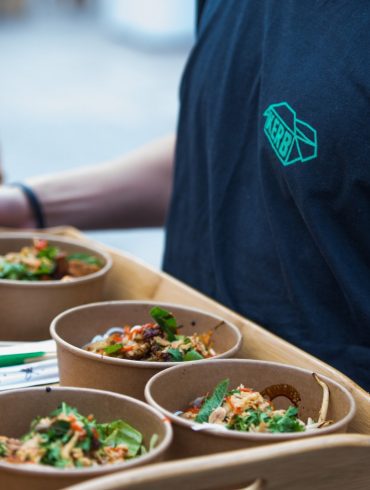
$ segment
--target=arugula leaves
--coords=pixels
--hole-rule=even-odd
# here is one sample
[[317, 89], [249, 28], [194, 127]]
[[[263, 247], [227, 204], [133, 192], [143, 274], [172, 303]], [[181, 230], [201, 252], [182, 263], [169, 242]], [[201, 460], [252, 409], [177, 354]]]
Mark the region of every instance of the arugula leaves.
[[157, 306], [151, 308], [150, 313], [151, 316], [165, 333], [167, 335], [167, 339], [171, 342], [176, 340], [177, 327], [177, 323], [175, 318], [172, 313], [168, 312], [168, 311]]
[[196, 422], [201, 423], [208, 422], [209, 417], [212, 412], [221, 405], [225, 396], [227, 392], [229, 383], [229, 379], [224, 379], [216, 386], [211, 396], [207, 397], [195, 419]]

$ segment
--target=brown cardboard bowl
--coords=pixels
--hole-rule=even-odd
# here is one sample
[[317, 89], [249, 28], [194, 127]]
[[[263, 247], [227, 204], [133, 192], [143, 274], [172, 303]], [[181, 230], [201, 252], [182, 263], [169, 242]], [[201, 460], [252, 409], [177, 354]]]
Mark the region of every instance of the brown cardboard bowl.
[[12, 251], [19, 251], [22, 247], [30, 245], [33, 238], [40, 237], [59, 247], [68, 253], [81, 252], [97, 256], [104, 264], [100, 271], [66, 282], [62, 282], [57, 280], [36, 282], [0, 279], [0, 340], [7, 340], [28, 341], [48, 339], [50, 323], [55, 316], [66, 309], [79, 305], [102, 300], [103, 296], [104, 281], [112, 265], [112, 261], [109, 255], [92, 245], [84, 245], [78, 241], [67, 238], [58, 237], [51, 235], [25, 232], [0, 233], [0, 256]]
[[[322, 389], [310, 371], [287, 365], [264, 361], [237, 359], [227, 360], [212, 360], [198, 366], [194, 363], [173, 367], [154, 376], [146, 385], [145, 396], [148, 403], [159, 410], [172, 421], [174, 430], [174, 440], [170, 456], [176, 458], [194, 456], [252, 447], [260, 445], [346, 431], [348, 424], [355, 414], [355, 403], [351, 394], [338, 383], [320, 375], [321, 379], [328, 385], [330, 392], [329, 408], [327, 418], [334, 421], [332, 425], [313, 431], [281, 434], [261, 433], [244, 433], [230, 430], [220, 431], [209, 429], [193, 430], [194, 423], [173, 414], [177, 411], [185, 409], [193, 399], [211, 392], [221, 380], [228, 378], [230, 390], [240, 384], [261, 391], [272, 385], [287, 384], [298, 390], [301, 400], [298, 405], [300, 418], [305, 421], [309, 417], [317, 420], [322, 401]], [[291, 403], [284, 396], [272, 400], [276, 408], [287, 408]]]
[[[159, 371], [180, 363], [172, 362], [153, 362], [118, 359], [93, 353], [82, 349], [95, 335], [104, 333], [109, 327], [140, 324], [153, 321], [149, 312], [152, 306], [158, 305], [172, 312], [178, 321], [182, 325], [181, 332], [185, 334], [198, 333], [214, 329], [213, 341], [217, 357], [231, 357], [237, 352], [241, 344], [241, 335], [237, 327], [212, 314], [196, 309], [176, 305], [145, 301], [111, 301], [92, 304], [74, 308], [64, 312], [54, 319], [50, 327], [51, 336], [56, 340], [61, 385], [89, 387], [119, 392], [140, 399], [144, 399], [144, 390], [146, 382]], [[198, 360], [196, 364], [204, 364], [207, 360]]]
[[110, 422], [117, 419], [125, 420], [143, 434], [143, 441], [147, 448], [152, 434], [158, 434], [158, 441], [156, 447], [145, 455], [120, 463], [80, 469], [58, 469], [44, 465], [28, 464], [16, 464], [0, 461], [0, 488], [8, 490], [52, 490], [62, 488], [88, 479], [150, 463], [156, 462], [163, 459], [172, 439], [172, 431], [171, 424], [163, 419], [161, 413], [144, 403], [126, 396], [98, 390], [54, 387], [46, 387], [15, 390], [0, 393], [0, 435], [18, 437], [28, 432], [30, 423], [35, 417], [48, 414], [58, 406], [63, 401], [76, 408], [84, 415], [93, 414], [99, 423]]

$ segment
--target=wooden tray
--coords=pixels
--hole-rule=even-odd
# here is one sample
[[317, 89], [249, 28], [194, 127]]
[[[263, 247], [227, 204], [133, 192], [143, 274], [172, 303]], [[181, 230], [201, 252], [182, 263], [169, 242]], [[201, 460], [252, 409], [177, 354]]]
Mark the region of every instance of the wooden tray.
[[370, 395], [339, 371], [274, 335], [263, 328], [168, 275], [152, 268], [133, 256], [90, 240], [77, 229], [67, 227], [49, 229], [48, 232], [67, 236], [94, 243], [110, 253], [114, 264], [108, 278], [106, 293], [107, 299], [142, 299], [172, 302], [201, 308], [226, 318], [238, 326], [243, 334], [244, 340], [240, 357], [268, 360], [291, 364], [324, 374], [338, 381], [351, 391], [357, 403], [357, 411], [347, 434], [325, 436], [299, 441], [281, 443], [253, 449], [221, 453], [215, 455], [181, 460], [153, 465], [139, 470], [130, 470], [123, 473], [88, 481], [72, 488], [83, 490], [91, 489], [120, 489], [151, 490], [172, 488], [176, 483], [176, 490], [237, 489], [279, 489], [283, 490], [334, 489], [353, 490], [370, 488]]

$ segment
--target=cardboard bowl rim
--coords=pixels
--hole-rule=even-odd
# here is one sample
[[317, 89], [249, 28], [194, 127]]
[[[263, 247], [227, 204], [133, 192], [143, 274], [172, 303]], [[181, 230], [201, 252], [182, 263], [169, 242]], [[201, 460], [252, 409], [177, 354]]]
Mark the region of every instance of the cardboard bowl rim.
[[[211, 317], [217, 321], [222, 321], [227, 328], [232, 331], [237, 339], [233, 347], [224, 352], [217, 354], [211, 359], [229, 358], [240, 349], [243, 338], [239, 329], [231, 322], [219, 316], [204, 310], [175, 303], [168, 303], [159, 301], [145, 300], [116, 300], [112, 301], [104, 301], [85, 304], [74, 307], [64, 311], [55, 317], [52, 321], [50, 327], [50, 331], [51, 337], [56, 341], [57, 346], [61, 346], [70, 352], [78, 356], [92, 361], [96, 361], [123, 367], [126, 366], [136, 367], [142, 369], [155, 369], [162, 370], [170, 367], [184, 364], [184, 362], [170, 362], [144, 361], [120, 359], [93, 353], [71, 344], [62, 338], [56, 331], [59, 320], [68, 315], [80, 310], [111, 305], [139, 305], [158, 306], [166, 308], [177, 308]], [[203, 359], [193, 362], [200, 363], [209, 362], [209, 359]]]
[[144, 402], [129, 396], [110, 391], [91, 388], [85, 388], [66, 386], [45, 386], [37, 387], [23, 388], [5, 391], [0, 393], [0, 398], [18, 392], [26, 394], [31, 391], [45, 393], [49, 388], [53, 391], [80, 392], [87, 392], [101, 396], [106, 396], [114, 398], [118, 398], [128, 403], [139, 405], [158, 419], [158, 423], [163, 421], [165, 433], [163, 440], [159, 445], [149, 452], [141, 456], [119, 463], [111, 465], [105, 465], [83, 468], [60, 469], [46, 465], [14, 464], [0, 460], [0, 476], [2, 471], [6, 471], [11, 473], [32, 474], [33, 476], [58, 477], [72, 478], [85, 476], [90, 477], [101, 476], [105, 474], [132, 468], [144, 464], [149, 463], [165, 452], [170, 447], [173, 437], [173, 430], [170, 421], [164, 418], [161, 412]]
[[[206, 428], [199, 432], [216, 437], [225, 437], [229, 439], [249, 440], [256, 442], [262, 442], [287, 441], [297, 439], [331, 434], [342, 427], [346, 427], [353, 418], [356, 411], [356, 403], [354, 398], [348, 389], [336, 381], [322, 374], [318, 374], [323, 381], [334, 385], [342, 391], [349, 401], [349, 409], [347, 414], [342, 418], [331, 425], [318, 430], [290, 433], [260, 433], [231, 431], [233, 430], [219, 432]], [[164, 416], [170, 419], [174, 426], [178, 425], [182, 427], [191, 430], [196, 434], [192, 427], [194, 423], [178, 416], [164, 408], [158, 403], [154, 399], [151, 392], [152, 385], [162, 376], [168, 376], [172, 371], [179, 370], [195, 364], [194, 362], [190, 362], [183, 366], [178, 365], [153, 375], [146, 384], [144, 391], [144, 395], [147, 403], [161, 411]], [[278, 369], [289, 370], [294, 370], [309, 375], [313, 375], [313, 371], [292, 365], [271, 361], [247, 359], [235, 359], [217, 359], [208, 361], [208, 365], [213, 364], [223, 364], [230, 363], [263, 366], [272, 366]]]
[[93, 253], [99, 254], [104, 260], [104, 264], [102, 268], [97, 271], [87, 275], [75, 278], [70, 281], [53, 280], [47, 281], [25, 281], [6, 279], [0, 279], [0, 286], [2, 285], [13, 288], [31, 288], [35, 289], [52, 288], [66, 288], [86, 282], [91, 282], [107, 274], [112, 267], [113, 262], [111, 257], [108, 253], [97, 246], [88, 242], [85, 243], [78, 240], [51, 234], [28, 232], [0, 232], [0, 242], [4, 239], [20, 239], [29, 240], [35, 238], [40, 238], [66, 245], [71, 245], [89, 250]]

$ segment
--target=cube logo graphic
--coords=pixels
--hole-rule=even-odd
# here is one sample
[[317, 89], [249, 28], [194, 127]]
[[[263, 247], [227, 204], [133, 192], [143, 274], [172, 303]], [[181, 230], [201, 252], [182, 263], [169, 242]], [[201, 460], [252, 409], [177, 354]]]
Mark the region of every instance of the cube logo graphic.
[[263, 114], [266, 118], [264, 127], [264, 131], [277, 157], [284, 166], [287, 166], [297, 162], [306, 162], [317, 157], [318, 147], [316, 130], [304, 121], [300, 120], [296, 117], [296, 113], [286, 101], [281, 103], [273, 104], [268, 107]]

